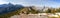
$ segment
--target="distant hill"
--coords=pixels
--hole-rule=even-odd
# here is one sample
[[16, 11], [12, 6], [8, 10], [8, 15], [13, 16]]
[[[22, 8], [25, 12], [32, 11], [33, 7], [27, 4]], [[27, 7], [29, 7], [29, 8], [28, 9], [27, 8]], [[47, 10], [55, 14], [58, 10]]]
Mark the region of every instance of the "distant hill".
[[21, 5], [14, 5], [10, 3], [8, 4], [4, 4], [0, 5], [0, 15], [3, 14], [7, 14], [5, 13], [11, 12], [17, 10], [21, 8], [23, 8], [23, 6]]

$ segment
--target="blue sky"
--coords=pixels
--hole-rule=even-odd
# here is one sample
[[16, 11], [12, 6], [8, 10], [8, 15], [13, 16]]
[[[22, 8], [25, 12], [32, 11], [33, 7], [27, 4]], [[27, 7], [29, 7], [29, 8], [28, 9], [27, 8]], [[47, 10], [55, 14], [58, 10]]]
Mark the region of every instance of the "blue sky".
[[10, 2], [14, 4], [21, 4], [27, 6], [31, 5], [35, 5], [39, 7], [40, 6], [45, 6], [43, 5], [53, 7], [55, 7], [53, 8], [60, 7], [60, 0], [0, 0], [0, 4], [2, 4]]

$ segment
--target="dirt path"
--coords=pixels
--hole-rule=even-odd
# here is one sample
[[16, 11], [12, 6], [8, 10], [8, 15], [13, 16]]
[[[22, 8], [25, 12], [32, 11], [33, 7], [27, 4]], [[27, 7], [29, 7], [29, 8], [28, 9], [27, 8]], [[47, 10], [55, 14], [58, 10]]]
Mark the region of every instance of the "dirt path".
[[10, 17], [13, 18], [47, 18], [47, 16], [45, 15], [39, 16], [41, 15], [33, 15], [35, 14], [31, 15], [21, 14], [22, 15], [17, 15]]

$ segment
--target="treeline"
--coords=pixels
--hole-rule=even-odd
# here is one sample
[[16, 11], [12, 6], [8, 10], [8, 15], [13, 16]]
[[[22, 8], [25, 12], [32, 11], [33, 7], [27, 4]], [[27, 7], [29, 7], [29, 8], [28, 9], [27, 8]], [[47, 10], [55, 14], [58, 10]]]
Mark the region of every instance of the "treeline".
[[60, 12], [60, 8], [55, 8], [57, 9], [53, 8], [52, 9], [48, 9], [47, 12], [50, 13], [56, 12], [56, 13]]

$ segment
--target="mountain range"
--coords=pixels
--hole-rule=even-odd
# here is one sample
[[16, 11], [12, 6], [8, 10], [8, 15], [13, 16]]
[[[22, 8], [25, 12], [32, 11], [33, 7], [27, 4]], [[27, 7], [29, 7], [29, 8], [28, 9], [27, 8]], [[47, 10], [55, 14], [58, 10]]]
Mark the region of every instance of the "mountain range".
[[0, 14], [4, 14], [10, 12], [17, 10], [24, 7], [22, 6], [24, 5], [19, 5], [17, 4], [15, 5], [11, 3], [7, 4], [4, 4], [0, 5]]

